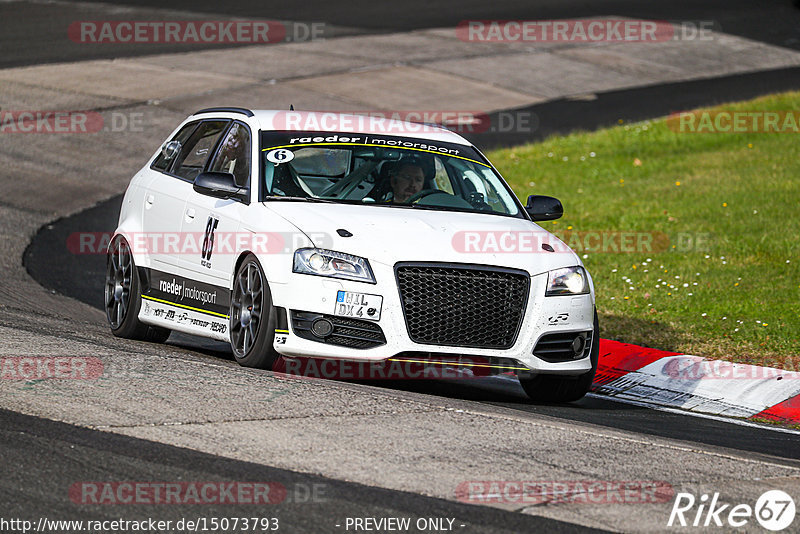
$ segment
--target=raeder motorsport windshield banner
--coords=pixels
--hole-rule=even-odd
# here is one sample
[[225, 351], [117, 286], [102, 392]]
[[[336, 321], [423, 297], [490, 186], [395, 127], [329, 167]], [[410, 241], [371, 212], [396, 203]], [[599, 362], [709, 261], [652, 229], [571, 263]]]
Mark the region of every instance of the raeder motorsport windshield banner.
[[[317, 146], [323, 147], [348, 146], [366, 146], [370, 147], [404, 149], [423, 153], [436, 154], [464, 159], [487, 167], [485, 160], [470, 146], [429, 139], [423, 139], [374, 133], [312, 132], [262, 132], [261, 147], [263, 151], [282, 148]], [[422, 124], [407, 124], [403, 126], [397, 126], [400, 122], [386, 121], [373, 126], [370, 130], [384, 131], [396, 133], [406, 133], [403, 128], [409, 129], [408, 134], [434, 131], [443, 132], [438, 127]], [[362, 118], [368, 122], [375, 119], [367, 117]], [[420, 129], [416, 130], [417, 125]]]

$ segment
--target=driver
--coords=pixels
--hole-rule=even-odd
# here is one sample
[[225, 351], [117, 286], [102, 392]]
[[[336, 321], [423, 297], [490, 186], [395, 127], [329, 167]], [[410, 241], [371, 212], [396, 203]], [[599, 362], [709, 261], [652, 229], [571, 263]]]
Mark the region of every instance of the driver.
[[234, 174], [236, 184], [240, 186], [246, 186], [250, 174], [248, 161], [249, 141], [249, 137], [246, 129], [238, 124], [234, 124], [225, 140], [221, 149], [213, 170], [227, 172]]
[[406, 162], [399, 165], [390, 175], [390, 183], [393, 194], [392, 202], [396, 203], [404, 203], [422, 190], [425, 179], [425, 175], [422, 167], [418, 164], [414, 162]]

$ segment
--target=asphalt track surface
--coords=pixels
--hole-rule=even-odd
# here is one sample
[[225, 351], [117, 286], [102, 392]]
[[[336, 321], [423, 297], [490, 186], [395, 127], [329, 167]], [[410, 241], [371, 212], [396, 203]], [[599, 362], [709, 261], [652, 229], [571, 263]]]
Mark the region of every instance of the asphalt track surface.
[[[746, 427], [723, 421], [692, 417], [678, 413], [654, 410], [593, 396], [567, 405], [530, 404], [516, 381], [491, 378], [452, 382], [434, 381], [373, 381], [367, 385], [465, 400], [506, 408], [520, 414], [531, 413], [650, 435], [800, 461], [800, 450], [797, 446], [797, 435], [779, 432], [766, 427]], [[114, 232], [121, 202], [120, 195], [78, 214], [55, 222], [40, 231], [27, 249], [24, 261], [29, 272], [39, 283], [52, 290], [79, 300], [99, 309], [103, 306], [103, 284], [105, 273], [105, 256], [101, 254], [74, 254], [65, 245], [68, 241], [75, 242], [73, 234], [81, 232]], [[168, 342], [212, 358], [233, 359], [226, 344], [173, 333]]]
[[108, 0], [97, 2], [0, 2], [0, 50], [5, 51], [0, 60], [0, 68], [36, 64], [104, 58], [122, 57], [223, 47], [226, 45], [146, 44], [117, 44], [99, 47], [76, 43], [64, 43], [66, 28], [73, 21], [98, 20], [223, 20], [232, 17], [247, 19], [322, 22], [331, 25], [326, 36], [360, 33], [382, 33], [441, 27], [452, 27], [464, 20], [526, 19], [531, 20], [577, 18], [614, 15], [632, 18], [677, 21], [712, 21], [716, 30], [780, 46], [800, 49], [800, 13], [792, 0], [682, 0], [667, 2], [646, 2], [639, 0], [598, 0], [590, 2], [583, 0], [448, 0], [444, 1], [412, 0], [401, 2], [362, 0], [344, 3], [319, 1], [295, 2], [249, 0], [223, 3], [213, 0], [179, 0], [166, 3], [159, 0], [126, 1]]
[[[578, 130], [594, 130], [602, 127], [614, 125], [620, 120], [627, 122], [644, 120], [693, 109], [753, 98], [767, 94], [798, 89], [800, 85], [800, 68], [787, 68], [754, 73], [740, 74], [708, 79], [671, 83], [632, 89], [605, 92], [593, 96], [592, 100], [559, 99], [518, 109], [501, 111], [489, 114], [489, 123], [493, 126], [487, 131], [478, 133], [462, 132], [464, 136], [481, 149], [512, 146], [540, 140], [552, 135], [563, 134]], [[531, 131], [504, 131], [502, 127], [504, 119], [500, 116], [513, 117], [518, 114], [531, 120]]]
[[[453, 518], [456, 531], [465, 533], [568, 532], [605, 532], [545, 518], [339, 481], [250, 463], [221, 458], [187, 449], [82, 428], [0, 409], [0, 456], [5, 464], [16, 467], [0, 481], [0, 499], [3, 503], [2, 517], [17, 517], [34, 521], [43, 514], [52, 519], [113, 520], [121, 518], [130, 521], [152, 518], [160, 521], [205, 518], [278, 517], [281, 532], [344, 532], [346, 517], [408, 517], [414, 523], [420, 518]], [[131, 481], [155, 480], [168, 481], [235, 481], [280, 484], [286, 489], [286, 498], [282, 502], [264, 505], [240, 504], [193, 504], [169, 505], [134, 504], [82, 505], [63, 499], [67, 489], [78, 481], [109, 480], [118, 477]]]
[[[39, 517], [44, 509], [64, 518], [100, 519], [157, 517], [165, 520], [196, 516], [228, 517], [252, 514], [249, 508], [112, 506], [81, 509], [63, 499], [66, 488], [77, 480], [242, 480], [283, 482], [287, 488], [326, 484], [326, 501], [285, 503], [275, 510], [285, 532], [335, 531], [336, 517], [457, 517], [466, 532], [590, 532], [582, 527], [545, 518], [468, 505], [282, 470], [0, 410], [0, 456], [4, 465], [0, 494], [4, 516]], [[723, 32], [800, 50], [800, 16], [790, 0], [673, 2], [549, 0], [532, 3], [525, 0], [391, 3], [360, 0], [343, 7], [331, 2], [241, 2], [225, 8], [225, 16], [325, 22], [335, 27], [335, 35], [396, 31], [451, 26], [468, 19], [537, 19], [587, 17], [611, 13], [636, 18], [675, 20], [711, 20]], [[522, 415], [526, 413], [674, 439], [706, 449], [730, 449], [796, 466], [800, 458], [796, 435], [639, 407], [590, 396], [579, 402], [561, 406], [530, 404], [514, 380], [488, 379], [471, 384], [438, 382], [383, 382], [366, 386], [459, 399]], [[538, 125], [533, 132], [491, 132], [466, 136], [482, 148], [511, 145], [577, 129], [592, 129], [615, 123], [619, 119], [638, 120], [682, 110], [784, 90], [800, 88], [800, 68], [604, 93], [589, 101], [559, 100], [518, 110], [536, 115]], [[111, 16], [107, 6], [126, 2], [58, 2], [48, 7], [36, 2], [0, 2], [0, 67], [196, 50], [196, 45], [122, 45], [105, 48], [62, 43], [66, 24], [75, 20], [154, 19], [187, 20], [203, 18], [220, 20], [219, 1], [170, 2], [170, 15], [135, 17], [130, 10]], [[72, 254], [64, 245], [70, 233], [113, 231], [121, 197], [116, 197], [79, 214], [44, 226], [25, 253], [24, 264], [32, 276], [45, 287], [100, 308], [105, 256]], [[175, 335], [168, 342], [194, 351], [199, 358], [231, 359], [226, 346]], [[133, 9], [164, 8], [164, 2], [146, 0]], [[7, 15], [13, 8], [15, 22]]]

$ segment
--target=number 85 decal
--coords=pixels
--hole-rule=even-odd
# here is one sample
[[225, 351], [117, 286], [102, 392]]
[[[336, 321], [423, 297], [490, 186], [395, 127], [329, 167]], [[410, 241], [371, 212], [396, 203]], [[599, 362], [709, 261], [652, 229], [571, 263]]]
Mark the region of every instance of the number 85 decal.
[[214, 233], [219, 223], [219, 219], [212, 216], [209, 216], [206, 227], [202, 246], [201, 257], [203, 260], [210, 261], [212, 255], [214, 243]]

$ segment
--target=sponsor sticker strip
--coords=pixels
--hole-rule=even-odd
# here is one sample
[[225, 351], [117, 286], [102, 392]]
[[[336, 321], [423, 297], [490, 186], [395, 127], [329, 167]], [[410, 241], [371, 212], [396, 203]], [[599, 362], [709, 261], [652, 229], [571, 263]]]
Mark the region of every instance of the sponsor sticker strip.
[[[308, 139], [310, 142], [299, 142], [295, 144], [283, 145], [269, 147], [262, 149], [265, 152], [283, 148], [325, 146], [367, 146], [383, 148], [388, 147], [393, 147], [435, 154], [442, 154], [452, 157], [465, 160], [486, 167], [490, 167], [486, 163], [476, 160], [458, 155], [458, 149], [452, 149], [427, 143], [422, 143], [411, 140], [387, 140], [371, 139], [372, 142], [357, 143], [351, 142], [328, 142], [324, 141], [324, 137], [308, 137], [304, 138], [292, 138], [297, 141]], [[312, 141], [318, 139], [322, 140], [318, 142]]]
[[[156, 299], [142, 295], [143, 301], [141, 312], [144, 317], [153, 317], [167, 321], [171, 321], [178, 325], [206, 330], [221, 337], [227, 335], [228, 329], [227, 316], [220, 316], [221, 319], [226, 319], [225, 321], [217, 320], [213, 318], [218, 315], [208, 311], [186, 307], [180, 307], [173, 303]], [[162, 303], [167, 306], [161, 306], [157, 303]], [[182, 311], [187, 309], [190, 311]]]

